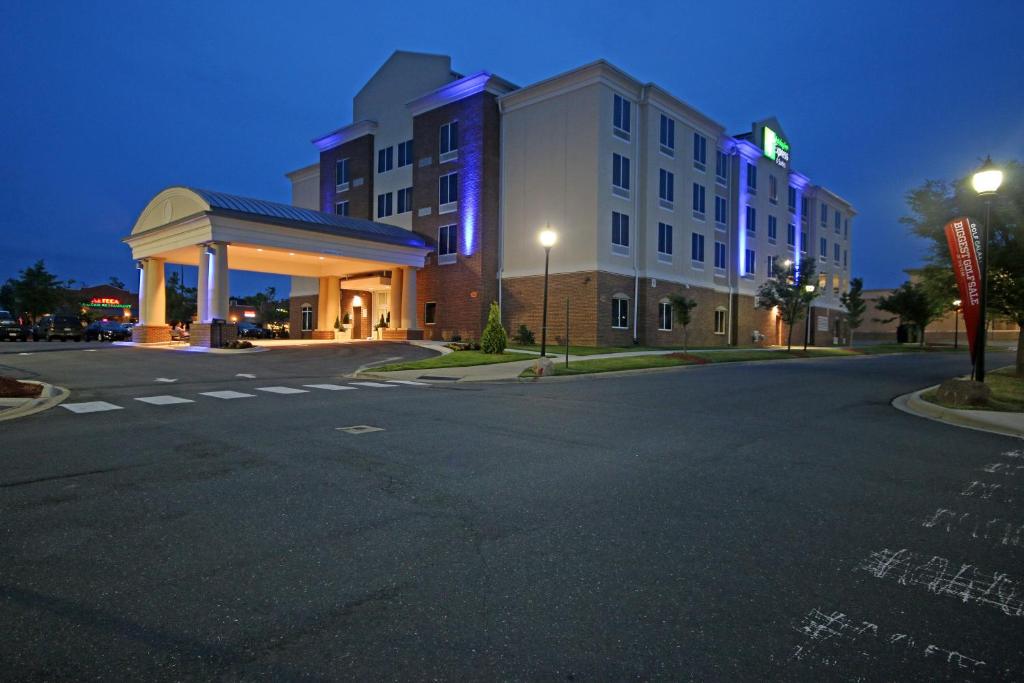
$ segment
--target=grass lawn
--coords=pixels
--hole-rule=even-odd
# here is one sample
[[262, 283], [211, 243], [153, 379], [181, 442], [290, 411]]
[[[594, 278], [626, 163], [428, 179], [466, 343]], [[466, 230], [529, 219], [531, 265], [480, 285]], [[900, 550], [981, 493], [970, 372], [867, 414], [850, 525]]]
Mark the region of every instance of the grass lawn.
[[372, 372], [386, 372], [391, 371], [473, 366], [533, 359], [531, 355], [506, 351], [502, 354], [487, 354], [481, 351], [464, 350], [422, 360], [391, 364], [367, 369]]
[[[637, 346], [615, 347], [583, 346], [569, 345], [569, 351], [570, 355], [582, 356], [643, 351], [666, 351], [681, 350], [681, 347], [655, 347], [636, 345]], [[564, 358], [565, 346], [549, 343], [547, 347], [547, 355]], [[540, 353], [540, 344], [534, 344], [530, 345], [514, 344], [507, 349], [530, 351]], [[733, 348], [743, 348], [741, 347], [729, 347]], [[691, 352], [695, 347], [691, 347]]]
[[[555, 375], [572, 375], [638, 369], [668, 367], [699, 364], [803, 358], [828, 357], [859, 355], [856, 351], [842, 348], [829, 348], [825, 349], [794, 350], [790, 352], [764, 349], [756, 349], [732, 351], [721, 350], [709, 351], [695, 351], [688, 354], [681, 353], [657, 356], [634, 356], [575, 361], [570, 362], [567, 368], [563, 362], [555, 362]], [[532, 368], [528, 368], [520, 376], [525, 377], [533, 377]]]
[[1024, 412], [1024, 378], [1014, 376], [1014, 367], [1006, 367], [986, 374], [985, 383], [992, 391], [992, 396], [987, 406], [970, 406], [950, 405], [939, 402], [936, 398], [936, 389], [922, 394], [923, 399], [945, 407], [966, 410], [990, 410], [1004, 412]]

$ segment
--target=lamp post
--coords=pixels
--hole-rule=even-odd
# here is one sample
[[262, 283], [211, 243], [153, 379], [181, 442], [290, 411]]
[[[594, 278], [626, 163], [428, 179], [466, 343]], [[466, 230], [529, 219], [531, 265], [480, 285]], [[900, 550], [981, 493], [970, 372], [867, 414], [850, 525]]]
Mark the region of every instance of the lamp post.
[[811, 284], [807, 284], [803, 287], [807, 295], [807, 308], [805, 330], [804, 351], [807, 350], [810, 334], [810, 322], [812, 297], [811, 297], [815, 290], [815, 285]]
[[545, 251], [544, 281], [542, 323], [541, 358], [545, 357], [546, 353], [547, 309], [548, 311], [548, 279], [550, 250], [557, 240], [557, 233], [549, 229], [546, 229], [540, 232], [539, 238], [540, 244], [544, 247]]
[[954, 310], [955, 317], [954, 320], [954, 349], [958, 349], [958, 323], [959, 313], [962, 302], [960, 299], [955, 299], [952, 303]]
[[981, 284], [979, 303], [980, 312], [976, 334], [977, 350], [974, 367], [974, 380], [984, 383], [985, 370], [986, 324], [987, 290], [987, 278], [989, 255], [989, 233], [991, 206], [991, 201], [1002, 182], [1003, 174], [992, 162], [990, 157], [986, 157], [985, 161], [972, 178], [973, 187], [980, 197], [984, 198], [986, 207], [986, 213], [981, 242], [982, 249], [979, 255]]

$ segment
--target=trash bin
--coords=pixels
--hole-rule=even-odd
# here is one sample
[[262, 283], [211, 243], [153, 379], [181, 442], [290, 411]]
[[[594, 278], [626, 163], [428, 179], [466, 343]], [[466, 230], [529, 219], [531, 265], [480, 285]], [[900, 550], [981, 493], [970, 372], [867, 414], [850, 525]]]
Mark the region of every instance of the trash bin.
[[210, 348], [220, 348], [223, 344], [223, 329], [226, 321], [223, 319], [215, 318], [211, 320], [210, 329]]

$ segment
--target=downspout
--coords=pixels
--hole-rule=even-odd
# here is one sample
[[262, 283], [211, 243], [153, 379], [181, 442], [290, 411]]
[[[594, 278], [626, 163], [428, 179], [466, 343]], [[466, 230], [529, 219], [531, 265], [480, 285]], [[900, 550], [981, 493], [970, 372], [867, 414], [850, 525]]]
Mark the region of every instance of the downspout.
[[504, 259], [504, 233], [503, 229], [505, 209], [504, 202], [504, 196], [505, 192], [503, 167], [505, 159], [505, 140], [503, 116], [503, 99], [499, 96], [496, 100], [498, 109], [499, 140], [498, 189], [499, 210], [497, 231], [498, 235], [498, 262], [496, 275], [497, 279], [497, 301], [501, 318], [503, 321], [503, 291], [502, 287]]

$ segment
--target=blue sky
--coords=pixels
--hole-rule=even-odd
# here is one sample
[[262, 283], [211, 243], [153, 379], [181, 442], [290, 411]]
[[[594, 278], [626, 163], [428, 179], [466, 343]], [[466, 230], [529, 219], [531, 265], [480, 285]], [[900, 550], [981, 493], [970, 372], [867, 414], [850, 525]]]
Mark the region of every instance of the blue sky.
[[[0, 280], [42, 257], [56, 274], [95, 284], [114, 274], [130, 282], [135, 274], [127, 247], [120, 242], [147, 201], [166, 185], [185, 184], [287, 202], [290, 191], [284, 173], [316, 160], [310, 138], [350, 122], [352, 96], [394, 49], [451, 54], [454, 68], [466, 74], [483, 68], [524, 85], [602, 57], [643, 81], [654, 81], [736, 132], [748, 131], [753, 120], [775, 114], [791, 137], [793, 166], [852, 202], [861, 213], [854, 223], [854, 271], [869, 287], [896, 286], [925, 251], [899, 224], [905, 191], [928, 178], [950, 178], [970, 172], [982, 156], [1024, 159], [1024, 4], [1017, 2], [588, 2], [446, 3], [252, 2], [48, 2], [5, 0], [0, 6], [0, 125]], [[245, 294], [284, 279], [233, 273], [232, 293]]]

